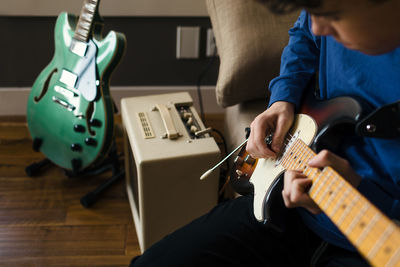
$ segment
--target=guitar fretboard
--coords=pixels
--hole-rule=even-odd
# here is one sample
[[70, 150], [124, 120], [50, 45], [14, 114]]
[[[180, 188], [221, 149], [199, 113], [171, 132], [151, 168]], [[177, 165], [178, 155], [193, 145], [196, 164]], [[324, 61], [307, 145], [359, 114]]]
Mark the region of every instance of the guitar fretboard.
[[92, 27], [93, 21], [99, 0], [85, 0], [83, 5], [81, 11], [79, 18], [78, 23], [75, 30], [74, 39], [84, 42], [87, 42], [90, 36], [90, 32]]
[[326, 167], [322, 169], [308, 167], [307, 163], [315, 154], [303, 141], [297, 138], [284, 154], [281, 161], [281, 165], [288, 170], [302, 170], [305, 175], [313, 181], [312, 185], [309, 191], [309, 195], [350, 241], [371, 264], [375, 266], [400, 266], [400, 231], [396, 224], [388, 218], [334, 170], [330, 167]]

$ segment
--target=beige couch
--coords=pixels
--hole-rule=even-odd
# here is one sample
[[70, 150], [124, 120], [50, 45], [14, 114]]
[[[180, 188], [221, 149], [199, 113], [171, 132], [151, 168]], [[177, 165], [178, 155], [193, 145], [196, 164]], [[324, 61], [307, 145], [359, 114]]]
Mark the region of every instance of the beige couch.
[[283, 48], [288, 43], [288, 31], [298, 17], [299, 12], [286, 15], [273, 15], [264, 5], [252, 0], [206, 0], [207, 7], [213, 28], [220, 59], [219, 75], [216, 87], [216, 92], [218, 104], [225, 108], [225, 133], [229, 152], [245, 139], [245, 128], [249, 126], [254, 117], [266, 109], [268, 102], [268, 85], [270, 80], [279, 74], [280, 59]]

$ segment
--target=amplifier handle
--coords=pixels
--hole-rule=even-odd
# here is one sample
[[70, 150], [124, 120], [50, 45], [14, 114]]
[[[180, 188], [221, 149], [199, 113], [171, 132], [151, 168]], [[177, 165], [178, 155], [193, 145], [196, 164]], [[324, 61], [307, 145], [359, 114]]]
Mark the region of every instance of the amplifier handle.
[[162, 104], [156, 104], [156, 109], [160, 112], [163, 123], [165, 128], [167, 132], [166, 134], [169, 139], [175, 139], [179, 137], [179, 134], [176, 129], [173, 122], [169, 109], [166, 105]]

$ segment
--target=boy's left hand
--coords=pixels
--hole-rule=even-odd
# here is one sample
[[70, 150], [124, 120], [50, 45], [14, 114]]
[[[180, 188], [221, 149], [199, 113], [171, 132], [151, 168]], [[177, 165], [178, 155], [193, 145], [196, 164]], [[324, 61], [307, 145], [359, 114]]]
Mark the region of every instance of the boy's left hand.
[[[308, 196], [308, 191], [312, 184], [312, 180], [300, 171], [294, 170], [287, 170], [284, 176], [284, 189], [282, 192], [283, 199], [286, 207], [291, 208], [298, 207], [302, 207], [314, 214], [320, 213], [321, 211], [315, 202]], [[356, 187], [361, 183], [361, 177], [353, 170], [348, 161], [327, 150], [323, 150], [308, 162], [308, 166], [315, 168], [322, 168], [326, 166], [330, 166], [335, 170], [352, 185]]]

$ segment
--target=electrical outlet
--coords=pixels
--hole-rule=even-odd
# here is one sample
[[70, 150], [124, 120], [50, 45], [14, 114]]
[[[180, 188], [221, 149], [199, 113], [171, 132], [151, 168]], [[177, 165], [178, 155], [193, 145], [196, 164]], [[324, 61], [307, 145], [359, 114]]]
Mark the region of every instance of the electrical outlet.
[[179, 59], [195, 59], [199, 58], [199, 49], [200, 31], [200, 27], [188, 27], [178, 26], [177, 29], [177, 35], [176, 58]]
[[207, 36], [206, 51], [206, 55], [207, 57], [211, 57], [218, 56], [216, 43], [212, 28], [208, 28], [210, 29], [207, 29]]

